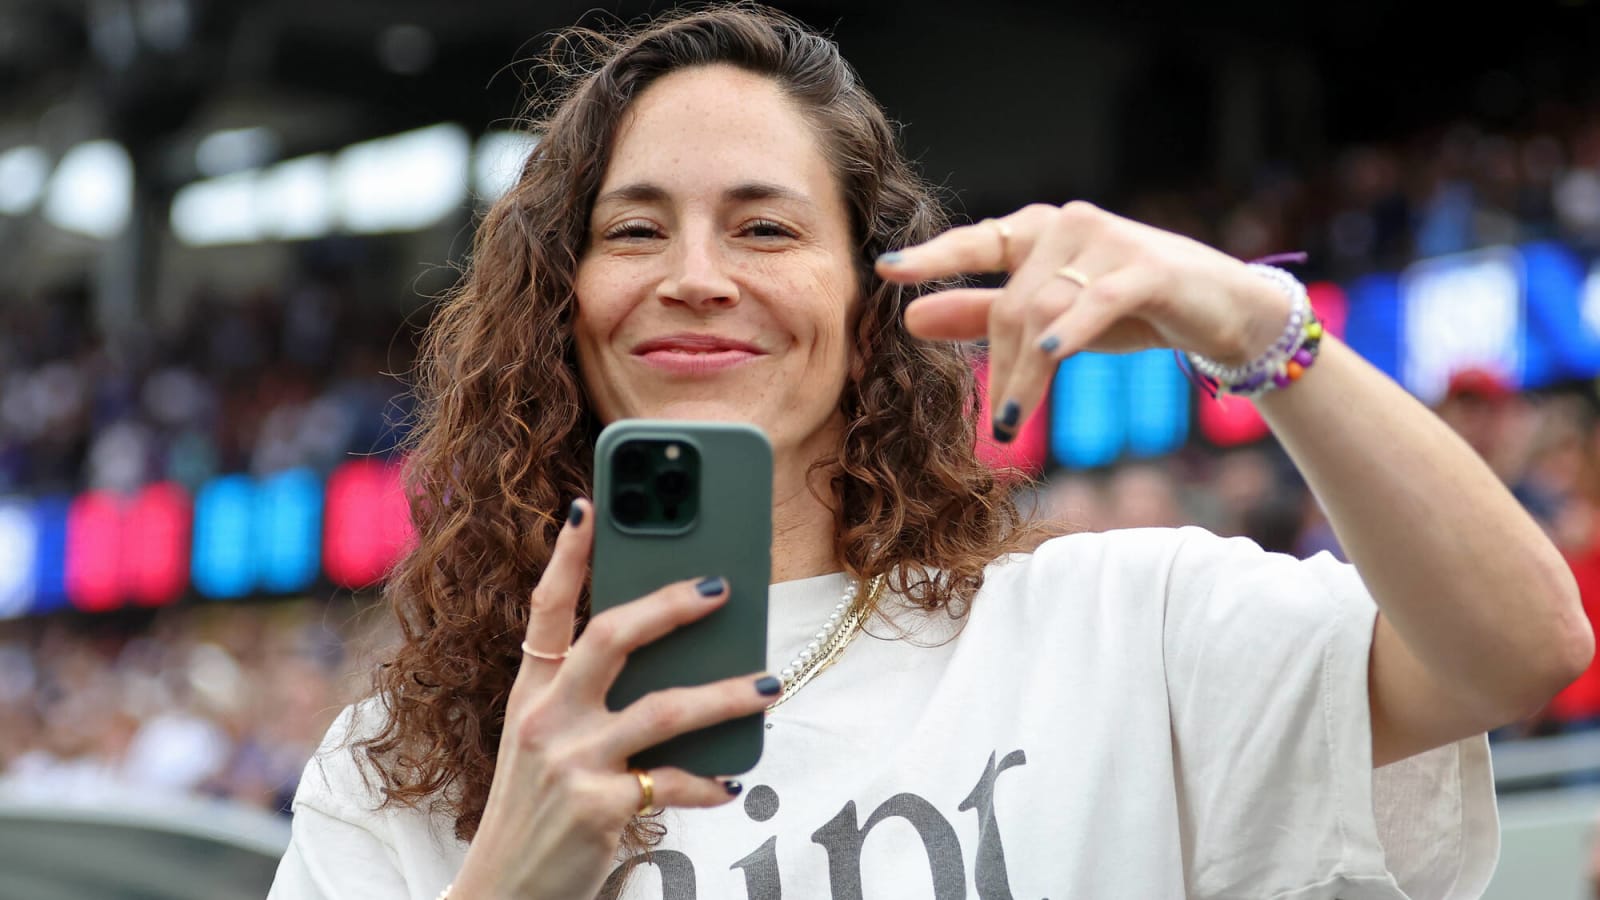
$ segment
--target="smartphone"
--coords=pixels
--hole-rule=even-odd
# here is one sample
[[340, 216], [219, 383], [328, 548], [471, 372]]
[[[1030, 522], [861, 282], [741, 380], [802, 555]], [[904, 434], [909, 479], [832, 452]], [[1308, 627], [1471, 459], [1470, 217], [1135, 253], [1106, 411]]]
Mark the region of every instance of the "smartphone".
[[[721, 575], [729, 581], [731, 595], [721, 608], [633, 652], [607, 695], [608, 708], [619, 710], [651, 692], [676, 686], [692, 686], [759, 671], [766, 668], [768, 589], [771, 576], [772, 449], [764, 433], [754, 426], [732, 423], [631, 419], [614, 422], [601, 432], [595, 449], [595, 523], [591, 596], [594, 613], [638, 599], [674, 581]], [[764, 732], [762, 716], [757, 714], [681, 735], [630, 758], [630, 767], [675, 766], [700, 775], [732, 775], [749, 771], [760, 758]]]

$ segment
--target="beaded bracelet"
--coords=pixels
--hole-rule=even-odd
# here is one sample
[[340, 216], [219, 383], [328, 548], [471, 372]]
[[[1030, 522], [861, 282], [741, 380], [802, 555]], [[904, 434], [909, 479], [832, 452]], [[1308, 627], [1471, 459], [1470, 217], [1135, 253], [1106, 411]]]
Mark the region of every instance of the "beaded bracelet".
[[1283, 333], [1265, 352], [1255, 359], [1237, 366], [1226, 366], [1196, 353], [1187, 353], [1191, 366], [1206, 382], [1205, 386], [1217, 394], [1229, 394], [1254, 399], [1272, 390], [1285, 387], [1297, 380], [1315, 362], [1324, 330], [1311, 307], [1305, 286], [1291, 274], [1274, 266], [1250, 263], [1250, 270], [1276, 284], [1291, 299], [1291, 311]]

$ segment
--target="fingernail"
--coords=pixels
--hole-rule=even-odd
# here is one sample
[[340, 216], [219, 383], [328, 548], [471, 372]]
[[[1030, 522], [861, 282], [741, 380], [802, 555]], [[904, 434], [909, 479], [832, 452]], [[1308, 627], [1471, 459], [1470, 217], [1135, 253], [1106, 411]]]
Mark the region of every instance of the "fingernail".
[[758, 679], [755, 683], [755, 687], [758, 693], [764, 696], [773, 696], [778, 694], [782, 689], [782, 682], [775, 676], [768, 675]]
[[1008, 400], [1003, 404], [1000, 414], [992, 422], [993, 437], [996, 442], [1002, 444], [1008, 444], [1013, 438], [1016, 425], [1020, 415], [1020, 406], [1015, 400]]
[[1059, 337], [1055, 335], [1048, 335], [1038, 342], [1038, 346], [1040, 350], [1046, 353], [1052, 353], [1057, 350], [1061, 342]]
[[727, 792], [731, 796], [736, 796], [742, 792], [743, 786], [741, 782], [733, 779], [728, 779], [723, 781], [723, 785]]
[[569, 508], [569, 513], [567, 519], [568, 525], [575, 527], [581, 525], [584, 517], [584, 511], [578, 500], [574, 500]]
[[878, 258], [878, 262], [889, 265], [897, 265], [903, 261], [903, 253], [896, 251], [892, 251], [883, 254]]
[[697, 592], [704, 597], [712, 597], [720, 595], [726, 590], [726, 580], [719, 576], [705, 578], [695, 585]]

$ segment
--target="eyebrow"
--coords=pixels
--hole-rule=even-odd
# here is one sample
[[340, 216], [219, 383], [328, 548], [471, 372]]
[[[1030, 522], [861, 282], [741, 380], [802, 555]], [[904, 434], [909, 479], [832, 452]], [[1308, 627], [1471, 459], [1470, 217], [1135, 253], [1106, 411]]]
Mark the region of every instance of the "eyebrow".
[[[785, 186], [767, 182], [743, 182], [727, 188], [723, 193], [725, 201], [744, 202], [763, 200], [777, 200], [798, 203], [809, 207], [814, 205], [806, 195]], [[656, 184], [645, 182], [635, 182], [607, 191], [596, 199], [595, 206], [616, 202], [649, 203], [661, 203], [668, 201], [669, 195], [666, 189]]]

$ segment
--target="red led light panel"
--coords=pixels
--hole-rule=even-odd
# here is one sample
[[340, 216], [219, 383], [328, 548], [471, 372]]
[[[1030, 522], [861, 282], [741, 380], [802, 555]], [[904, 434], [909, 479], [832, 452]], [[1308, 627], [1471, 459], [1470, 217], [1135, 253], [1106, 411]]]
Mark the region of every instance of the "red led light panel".
[[328, 576], [336, 585], [352, 588], [364, 587], [379, 581], [402, 555], [412, 540], [409, 512], [397, 466], [374, 460], [361, 460], [345, 464], [334, 472], [327, 483], [324, 546], [324, 562]]
[[162, 483], [147, 487], [136, 496], [127, 511], [123, 531], [122, 566], [129, 598], [136, 604], [146, 606], [166, 605], [177, 601], [185, 591], [188, 581], [190, 538], [193, 517], [191, 501], [182, 487], [173, 483]]
[[66, 545], [66, 588], [69, 602], [78, 609], [91, 612], [105, 611], [123, 606], [124, 596], [121, 567], [123, 513], [120, 499], [107, 491], [93, 491], [82, 495], [72, 502], [68, 514]]

